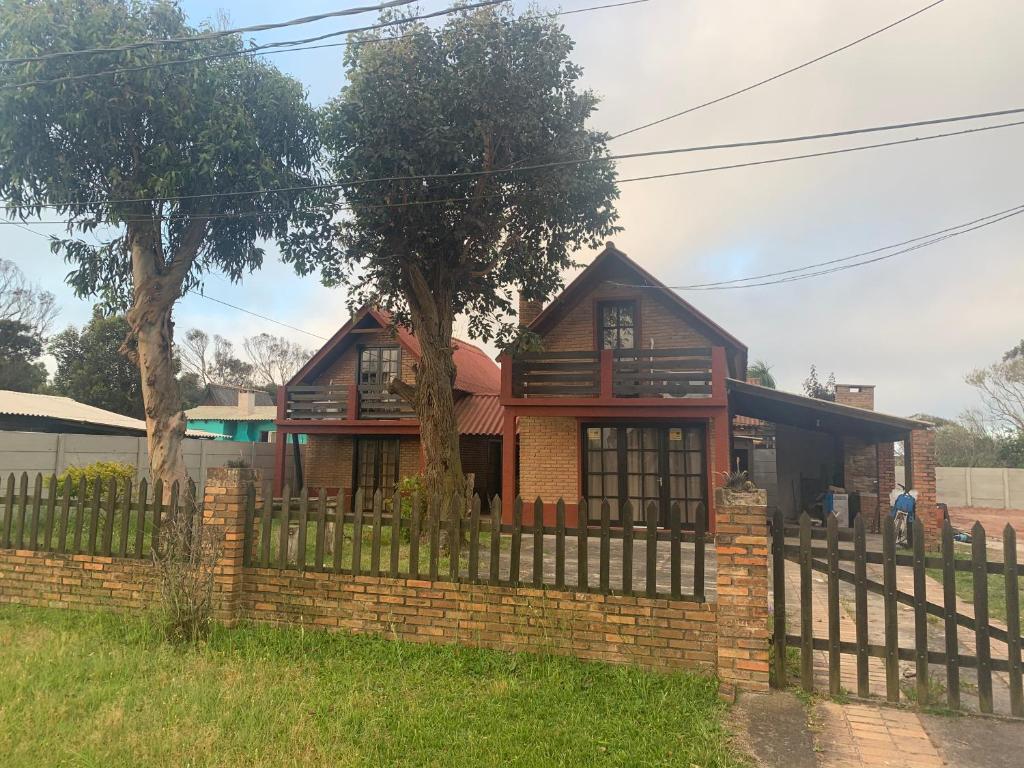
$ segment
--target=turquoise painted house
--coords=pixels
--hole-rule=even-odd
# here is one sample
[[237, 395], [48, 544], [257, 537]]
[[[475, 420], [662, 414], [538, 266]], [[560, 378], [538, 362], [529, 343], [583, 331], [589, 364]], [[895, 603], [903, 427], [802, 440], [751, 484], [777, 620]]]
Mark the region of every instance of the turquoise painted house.
[[216, 439], [243, 442], [272, 442], [275, 431], [276, 406], [271, 395], [266, 392], [220, 385], [207, 385], [202, 404], [186, 411], [189, 429], [201, 430], [219, 435]]

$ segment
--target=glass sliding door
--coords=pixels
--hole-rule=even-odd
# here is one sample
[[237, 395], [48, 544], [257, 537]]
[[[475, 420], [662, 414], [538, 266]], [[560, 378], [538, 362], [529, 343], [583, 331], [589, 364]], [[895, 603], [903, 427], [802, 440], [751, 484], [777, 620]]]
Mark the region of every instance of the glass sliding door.
[[374, 492], [379, 488], [386, 497], [394, 492], [395, 486], [398, 481], [399, 465], [399, 440], [384, 438], [358, 438], [355, 442], [355, 479], [353, 497], [358, 490], [363, 492], [362, 503], [363, 511], [372, 510]]
[[592, 522], [599, 522], [602, 499], [611, 502], [611, 520], [618, 523], [621, 518], [620, 508], [627, 500], [632, 505], [634, 523], [645, 526], [650, 505], [655, 505], [659, 525], [667, 528], [670, 524], [669, 514], [673, 504], [678, 504], [684, 527], [694, 528], [698, 508], [702, 503], [707, 508], [705, 433], [703, 424], [690, 425], [590, 425], [583, 428], [584, 491], [590, 503], [589, 514]]

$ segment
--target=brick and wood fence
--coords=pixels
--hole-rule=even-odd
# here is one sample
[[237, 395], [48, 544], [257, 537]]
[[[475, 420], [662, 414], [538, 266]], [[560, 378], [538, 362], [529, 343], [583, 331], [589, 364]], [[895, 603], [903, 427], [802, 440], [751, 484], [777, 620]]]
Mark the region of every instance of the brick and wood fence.
[[[215, 617], [228, 624], [241, 620], [391, 635], [413, 641], [448, 642], [519, 651], [554, 653], [662, 669], [693, 669], [717, 673], [726, 697], [739, 688], [764, 691], [768, 684], [768, 539], [763, 495], [717, 499], [717, 538], [708, 538], [701, 523], [687, 531], [678, 520], [666, 530], [653, 525], [611, 527], [608, 505], [592, 516], [600, 522], [566, 528], [563, 503], [558, 505], [553, 526], [521, 500], [512, 501], [511, 522], [502, 522], [501, 503], [494, 499], [484, 512], [478, 499], [461, 518], [446, 514], [439, 504], [412, 505], [378, 496], [369, 504], [339, 505], [336, 498], [300, 496], [273, 498], [252, 469], [210, 469], [198, 520], [217, 529], [221, 543], [214, 588]], [[179, 509], [178, 493], [140, 486], [59, 488], [54, 480], [9, 477], [0, 520], [0, 602], [71, 608], [144, 609], [159, 598], [152, 552], [159, 544], [161, 524]], [[628, 506], [619, 511], [628, 524], [634, 512]], [[717, 568], [706, 567], [717, 551]]]

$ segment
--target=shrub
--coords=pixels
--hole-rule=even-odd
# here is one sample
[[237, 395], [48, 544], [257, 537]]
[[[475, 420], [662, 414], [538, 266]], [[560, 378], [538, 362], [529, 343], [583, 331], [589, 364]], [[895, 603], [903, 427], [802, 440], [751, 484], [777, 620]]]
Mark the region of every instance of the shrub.
[[115, 479], [118, 498], [125, 488], [135, 479], [136, 469], [133, 465], [114, 461], [100, 461], [83, 466], [70, 466], [58, 477], [58, 492], [63, 495], [65, 484], [70, 484], [70, 493], [71, 497], [77, 497], [80, 481], [85, 478], [89, 494], [95, 482], [101, 482], [102, 496], [105, 500], [110, 479]]

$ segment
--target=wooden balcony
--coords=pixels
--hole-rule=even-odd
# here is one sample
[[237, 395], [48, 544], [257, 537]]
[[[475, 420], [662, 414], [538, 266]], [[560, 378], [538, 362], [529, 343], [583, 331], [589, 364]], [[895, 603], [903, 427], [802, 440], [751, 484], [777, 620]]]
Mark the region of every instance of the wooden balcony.
[[724, 399], [724, 387], [727, 374], [725, 351], [722, 347], [696, 348], [631, 349], [588, 351], [523, 353], [515, 357], [502, 357], [502, 401], [526, 401], [532, 404], [549, 403], [622, 401], [623, 406], [633, 403], [663, 405], [707, 404]]
[[384, 385], [300, 385], [286, 388], [283, 412], [279, 415], [288, 421], [344, 421], [414, 419], [415, 413], [412, 406], [397, 395], [391, 394]]

